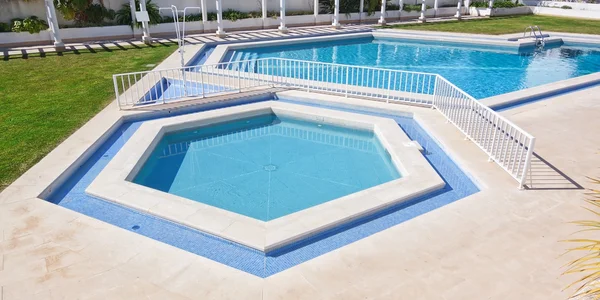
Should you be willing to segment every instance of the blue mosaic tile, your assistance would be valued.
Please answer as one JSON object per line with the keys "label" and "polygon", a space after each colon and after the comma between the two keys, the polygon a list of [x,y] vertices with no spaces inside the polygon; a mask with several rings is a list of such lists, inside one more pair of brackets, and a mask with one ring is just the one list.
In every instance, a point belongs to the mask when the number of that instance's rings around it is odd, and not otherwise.
{"label": "blue mosaic tile", "polygon": [[[267,277],[386,229],[479,191],[466,174],[453,162],[433,139],[411,118],[331,106],[311,104],[279,99],[281,101],[386,117],[394,119],[410,138],[418,141],[425,149],[425,157],[447,184],[445,188],[363,218],[266,254],[256,250],[147,214],[122,206],[92,197],[84,193],[87,187],[116,154],[143,122],[152,118],[126,123],[116,130],[98,150],[60,187],[48,197],[48,201],[119,227],[207,258],[260,277]],[[200,110],[221,108],[225,104],[215,104]],[[266,98],[249,101],[242,101],[228,106],[258,101],[270,100]]]}

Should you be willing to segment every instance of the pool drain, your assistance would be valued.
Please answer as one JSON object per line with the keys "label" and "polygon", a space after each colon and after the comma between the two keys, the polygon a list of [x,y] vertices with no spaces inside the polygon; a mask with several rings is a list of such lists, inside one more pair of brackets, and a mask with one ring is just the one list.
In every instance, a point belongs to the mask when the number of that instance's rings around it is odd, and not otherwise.
{"label": "pool drain", "polygon": [[271,172],[277,170],[277,166],[272,164],[268,164],[263,167],[265,171]]}

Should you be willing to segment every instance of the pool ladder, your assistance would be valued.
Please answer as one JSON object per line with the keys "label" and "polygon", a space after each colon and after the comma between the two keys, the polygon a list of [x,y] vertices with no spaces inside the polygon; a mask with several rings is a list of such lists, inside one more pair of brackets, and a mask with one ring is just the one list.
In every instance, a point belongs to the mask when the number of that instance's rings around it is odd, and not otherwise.
{"label": "pool ladder", "polygon": [[545,39],[543,34],[539,26],[535,25],[531,25],[533,26],[529,26],[524,30],[523,37],[526,37],[528,32],[529,33],[529,37],[534,37],[535,39],[536,46],[544,47],[545,43]]}

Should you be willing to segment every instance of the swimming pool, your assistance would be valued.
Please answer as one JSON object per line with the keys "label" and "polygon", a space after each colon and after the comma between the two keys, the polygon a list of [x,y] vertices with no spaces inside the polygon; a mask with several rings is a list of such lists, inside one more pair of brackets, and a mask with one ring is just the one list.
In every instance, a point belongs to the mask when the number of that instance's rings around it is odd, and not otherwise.
{"label": "swimming pool", "polygon": [[444,42],[414,41],[371,37],[333,41],[259,47],[231,50],[225,56],[223,61],[251,60],[262,58],[283,58],[382,68],[439,74],[477,99],[481,99],[593,73],[600,71],[600,49],[579,44],[548,45],[542,50],[531,48],[518,50],[496,46],[468,46]]}
{"label": "swimming pool", "polygon": [[388,153],[372,130],[350,128],[315,122],[272,113],[243,118],[166,134],[154,149],[133,181],[138,184],[264,221],[268,221],[378,185],[401,177]]}
{"label": "swimming pool", "polygon": [[[146,212],[140,211],[99,199],[86,193],[86,188],[119,152],[128,141],[146,122],[165,117],[153,115],[140,120],[128,121],[119,126],[99,147],[65,182],[46,198],[50,202],[139,234],[263,278],[280,272],[351,243],[367,237],[423,214],[451,203],[478,192],[478,188],[464,172],[453,161],[436,142],[414,119],[404,116],[390,115],[379,112],[363,111],[356,108],[327,106],[323,104],[307,103],[299,103],[293,100],[280,99],[276,101],[287,103],[297,103],[311,107],[315,106],[394,119],[407,134],[426,149],[421,153],[447,183],[443,189],[426,194],[409,202],[393,206],[375,215],[355,220],[349,224],[279,249],[271,253],[264,253],[219,238],[215,236],[150,215]],[[265,101],[270,99],[256,99],[235,103],[212,103],[200,108],[179,113],[189,113],[200,110],[210,110],[257,101]]]}

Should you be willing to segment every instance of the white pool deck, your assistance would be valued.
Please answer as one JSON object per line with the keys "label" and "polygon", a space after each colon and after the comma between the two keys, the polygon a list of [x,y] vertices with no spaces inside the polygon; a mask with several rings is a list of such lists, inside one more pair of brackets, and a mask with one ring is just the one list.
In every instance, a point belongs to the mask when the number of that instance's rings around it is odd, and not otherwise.
{"label": "white pool deck", "polygon": [[264,279],[255,276],[49,203],[36,198],[123,115],[139,113],[135,111],[121,112],[112,104],[97,115],[0,194],[0,300],[27,299],[345,299],[496,299],[500,300],[515,299],[539,300],[566,299],[571,293],[562,291],[574,278],[561,275],[564,265],[573,255],[561,256],[569,245],[558,241],[571,237],[578,228],[566,222],[593,217],[582,208],[585,190],[577,189],[575,182],[586,188],[592,188],[585,176],[600,177],[600,116],[599,86],[531,103],[501,113],[537,138],[531,189],[519,190],[515,181],[498,166],[488,162],[485,154],[450,124],[436,110],[315,94],[310,94],[310,98],[353,103],[413,114],[427,131],[439,141],[451,156],[480,186],[480,192]]}
{"label": "white pool deck", "polygon": [[[485,155],[442,118],[440,114],[431,109],[393,105],[386,108],[414,112],[424,125],[446,148],[453,157],[481,186],[481,192],[309,261],[265,279],[260,278],[79,214],[35,198],[53,178],[65,169],[68,162],[76,159],[121,113],[109,106],[19,179],[0,194],[0,254],[0,280],[2,300],[21,299],[444,299],[563,299],[568,295],[560,290],[573,278],[559,276],[568,257],[559,257],[568,245],[559,242],[577,229],[566,222],[589,216],[582,208],[583,190],[552,189],[554,181],[560,183],[559,188],[571,188],[558,173],[533,186],[550,189],[518,190],[514,181],[497,166],[487,162]],[[598,142],[600,133],[589,128],[599,128],[600,121],[597,117],[600,107],[596,96],[600,88],[594,88],[523,106],[503,114],[539,138],[536,153],[583,186],[590,187],[585,176],[598,176],[600,161]],[[375,107],[385,104],[372,102]]]}

